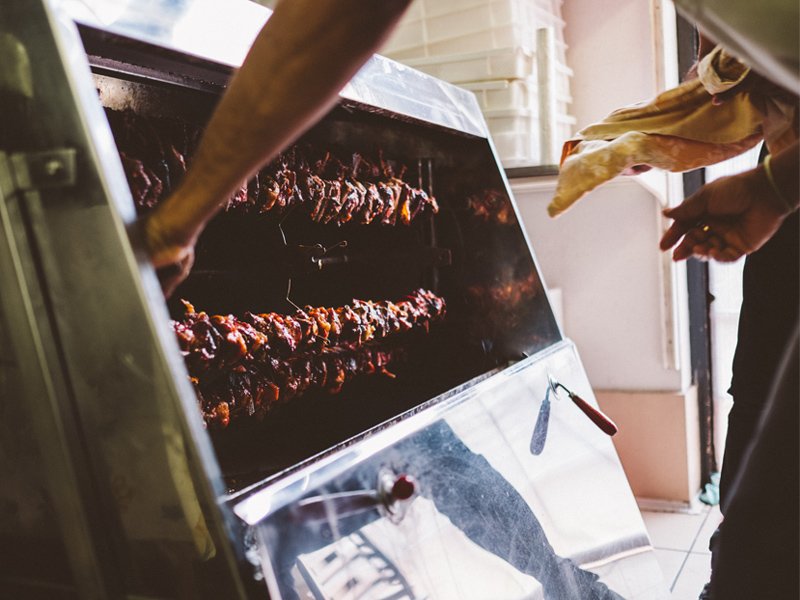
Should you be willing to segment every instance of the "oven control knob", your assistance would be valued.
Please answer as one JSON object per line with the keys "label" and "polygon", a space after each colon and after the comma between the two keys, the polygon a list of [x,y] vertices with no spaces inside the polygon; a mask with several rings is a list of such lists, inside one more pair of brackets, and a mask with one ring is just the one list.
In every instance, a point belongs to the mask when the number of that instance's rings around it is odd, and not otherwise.
{"label": "oven control knob", "polygon": [[402,474],[396,478],[391,488],[390,497],[395,501],[402,501],[410,499],[416,493],[416,481],[411,475]]}

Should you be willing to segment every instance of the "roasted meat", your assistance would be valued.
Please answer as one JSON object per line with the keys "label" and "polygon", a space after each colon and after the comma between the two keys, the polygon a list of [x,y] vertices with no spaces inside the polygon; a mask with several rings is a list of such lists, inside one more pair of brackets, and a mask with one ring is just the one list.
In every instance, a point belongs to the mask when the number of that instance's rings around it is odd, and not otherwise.
{"label": "roasted meat", "polygon": [[404,358],[403,348],[383,349],[371,346],[352,349],[342,348],[326,349],[320,352],[302,354],[286,358],[273,358],[267,361],[244,364],[227,371],[218,378],[206,380],[192,378],[201,408],[205,424],[211,428],[225,428],[233,421],[249,418],[262,419],[276,404],[284,403],[313,389],[322,390],[332,394],[338,393],[344,384],[357,376],[374,375],[394,376],[387,368],[389,364]]}
{"label": "roasted meat", "polygon": [[430,324],[443,319],[446,309],[444,300],[431,292],[420,289],[396,302],[355,300],[350,304],[337,308],[307,307],[290,315],[275,313],[256,314],[247,313],[240,318],[232,315],[212,315],[197,311],[187,301],[185,318],[172,324],[208,424],[222,427],[238,415],[263,415],[274,402],[292,398],[311,388],[321,388],[333,393],[338,392],[345,381],[359,374],[381,372],[399,351],[376,348],[375,343],[411,330],[428,330]]}
{"label": "roasted meat", "polygon": [[[281,215],[298,207],[316,223],[343,225],[349,223],[361,224],[408,225],[420,214],[438,212],[438,205],[434,197],[402,180],[407,168],[379,154],[377,161],[371,161],[359,153],[353,154],[349,164],[327,151],[316,159],[312,150],[306,147],[294,146],[279,156],[249,181],[242,184],[225,205],[225,211],[248,214],[273,213]],[[149,211],[178,184],[186,171],[186,166],[200,136],[200,130],[174,120],[146,118],[129,111],[120,113],[108,110],[108,115],[137,210]]]}
{"label": "roasted meat", "polygon": [[485,189],[466,198],[466,209],[473,217],[480,221],[490,223],[502,225],[514,224],[516,220],[511,203],[505,193],[499,190]]}

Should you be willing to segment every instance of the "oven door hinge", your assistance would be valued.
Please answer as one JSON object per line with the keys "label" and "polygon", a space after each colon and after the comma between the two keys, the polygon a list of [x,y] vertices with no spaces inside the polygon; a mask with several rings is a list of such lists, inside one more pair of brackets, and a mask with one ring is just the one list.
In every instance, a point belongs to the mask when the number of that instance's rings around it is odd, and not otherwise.
{"label": "oven door hinge", "polygon": [[9,197],[18,192],[25,192],[37,190],[64,188],[74,186],[76,182],[76,148],[60,148],[52,150],[36,152],[20,152],[10,153],[0,152],[0,194],[5,197]]}

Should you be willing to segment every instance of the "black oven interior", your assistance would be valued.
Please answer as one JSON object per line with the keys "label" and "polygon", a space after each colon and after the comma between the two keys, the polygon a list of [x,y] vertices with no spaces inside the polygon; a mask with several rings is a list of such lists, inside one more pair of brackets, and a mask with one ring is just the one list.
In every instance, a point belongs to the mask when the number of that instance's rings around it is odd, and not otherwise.
{"label": "black oven interior", "polygon": [[[167,302],[173,319],[181,319],[184,312],[183,298],[208,314],[293,313],[297,306],[342,306],[354,299],[396,301],[417,288],[429,289],[447,301],[447,316],[427,332],[404,336],[404,360],[390,366],[390,376],[359,377],[347,383],[339,393],[310,392],[270,411],[265,419],[240,422],[209,432],[229,488],[234,491],[305,461],[496,368],[535,352],[561,339],[527,243],[507,193],[505,182],[487,140],[358,104],[343,101],[297,143],[315,153],[329,152],[345,161],[355,153],[368,157],[380,156],[406,167],[403,180],[434,195],[440,208],[438,214],[421,216],[409,225],[318,225],[297,209],[280,215],[220,213],[209,225],[197,243],[194,271]],[[146,131],[135,141],[124,127],[125,114],[132,112],[156,128],[179,122],[201,131],[219,96],[214,92],[157,80],[136,67],[108,69],[108,60],[94,58],[95,82],[120,150],[134,153],[148,144]]]}

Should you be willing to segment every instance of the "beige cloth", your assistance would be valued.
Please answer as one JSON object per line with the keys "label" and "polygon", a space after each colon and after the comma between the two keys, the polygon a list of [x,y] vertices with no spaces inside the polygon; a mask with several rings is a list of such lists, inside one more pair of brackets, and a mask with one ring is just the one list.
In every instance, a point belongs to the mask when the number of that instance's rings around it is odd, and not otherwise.
{"label": "beige cloth", "polygon": [[766,135],[776,143],[791,130],[796,111],[794,106],[776,102],[754,101],[746,91],[736,94],[720,105],[712,105],[712,95],[728,91],[743,81],[749,72],[748,68],[718,46],[703,59],[698,69],[698,77],[660,95],[650,102],[616,110],[600,123],[589,126],[564,144],[556,193],[548,208],[550,216],[561,214],[590,190],[619,175],[633,172],[632,167],[646,165],[676,172],[686,171],[716,163],[737,155],[757,144]]}

